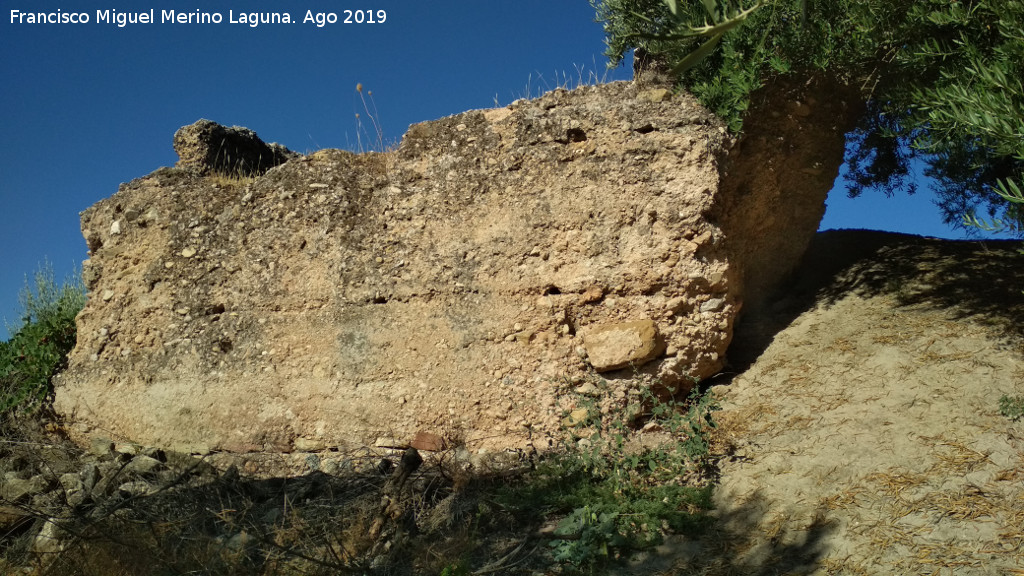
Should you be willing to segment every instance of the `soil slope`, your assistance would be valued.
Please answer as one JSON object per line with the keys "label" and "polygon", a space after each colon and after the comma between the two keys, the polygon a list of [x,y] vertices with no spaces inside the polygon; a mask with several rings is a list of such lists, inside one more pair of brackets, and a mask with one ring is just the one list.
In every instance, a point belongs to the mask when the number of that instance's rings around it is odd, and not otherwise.
{"label": "soil slope", "polygon": [[1024,574],[1024,421],[1013,422],[999,413],[1000,396],[1024,394],[1024,296],[1024,257],[1017,242],[953,242],[866,231],[835,231],[818,234],[795,280],[771,307],[743,320],[730,353],[736,369],[717,389],[724,402],[720,419],[724,443],[717,500],[719,524],[704,544],[675,542],[676,562],[664,573],[752,574]]}

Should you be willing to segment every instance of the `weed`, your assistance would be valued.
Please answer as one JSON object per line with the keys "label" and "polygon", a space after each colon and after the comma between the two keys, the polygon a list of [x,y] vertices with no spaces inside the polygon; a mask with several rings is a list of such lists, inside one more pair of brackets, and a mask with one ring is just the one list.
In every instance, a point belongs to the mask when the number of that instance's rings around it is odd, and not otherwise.
{"label": "weed", "polygon": [[1004,416],[1014,421],[1024,418],[1024,396],[1013,396],[1003,395],[999,400],[1000,413]]}
{"label": "weed", "polygon": [[[524,480],[499,491],[499,501],[509,508],[545,517],[556,514],[562,517],[553,533],[550,548],[556,560],[582,567],[593,565],[615,558],[624,550],[645,548],[657,544],[666,533],[691,533],[699,531],[707,522],[704,512],[710,508],[711,486],[701,482],[701,472],[708,460],[710,430],[715,426],[711,414],[718,406],[713,396],[695,391],[686,402],[660,399],[648,390],[643,390],[621,410],[613,411],[614,416],[602,418],[598,399],[583,397],[577,401],[588,416],[578,419],[568,418],[562,449],[544,461]],[[659,438],[652,444],[634,426],[641,417],[646,417],[646,430],[658,430]],[[599,380],[597,389],[607,390],[607,384]]]}
{"label": "weed", "polygon": [[[380,117],[373,96],[373,92],[368,90],[364,92],[363,84],[357,83],[356,88],[362,108],[362,113],[355,112],[356,130],[356,143],[354,151],[359,154],[360,161],[375,174],[384,178],[388,178],[396,159],[397,143],[386,143],[379,119]],[[368,133],[364,118],[368,121],[373,131],[372,135]]]}
{"label": "weed", "polygon": [[240,188],[255,182],[256,176],[250,173],[247,173],[240,169],[230,173],[214,172],[208,176],[211,182],[222,188]]}
{"label": "weed", "polygon": [[9,332],[14,335],[6,342],[0,342],[0,416],[14,411],[32,413],[41,407],[52,390],[51,377],[66,365],[66,358],[76,342],[75,317],[84,305],[86,298],[80,272],[59,287],[54,280],[52,267],[45,262],[34,275],[34,289],[27,280],[18,299],[22,307],[21,324]]}
{"label": "weed", "polygon": [[367,133],[366,129],[363,124],[363,117],[359,112],[355,113],[357,146],[357,151],[360,153],[371,151],[378,152],[385,152],[386,148],[384,143],[383,132],[379,122],[379,116],[372,91],[366,91],[364,96],[363,84],[357,82],[356,89],[358,94],[366,117],[371,124],[374,132],[374,135],[368,135],[368,143],[364,146],[363,139],[363,135]]}
{"label": "weed", "polygon": [[471,573],[465,565],[460,562],[457,562],[444,567],[440,573],[440,576],[469,576]]}
{"label": "weed", "polygon": [[[517,95],[513,93],[512,100],[538,98],[547,92],[557,89],[572,90],[584,86],[595,86],[609,82],[611,70],[606,68],[603,73],[598,74],[596,60],[594,60],[591,68],[584,64],[574,64],[575,76],[570,72],[555,70],[553,74],[553,81],[549,81],[539,70],[534,74],[529,74],[523,90]],[[500,107],[499,96],[495,94],[493,101],[495,107]]]}

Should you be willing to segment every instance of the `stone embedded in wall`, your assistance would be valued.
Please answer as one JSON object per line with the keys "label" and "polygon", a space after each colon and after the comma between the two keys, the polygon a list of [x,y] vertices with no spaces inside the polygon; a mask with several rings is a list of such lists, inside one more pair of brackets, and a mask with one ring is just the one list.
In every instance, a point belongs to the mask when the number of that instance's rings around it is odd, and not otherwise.
{"label": "stone embedded in wall", "polygon": [[[661,343],[641,367],[603,374],[611,390],[659,382],[668,386],[705,378],[720,371],[742,301],[744,272],[730,255],[756,256],[764,239],[729,235],[712,216],[720,204],[732,208],[743,202],[722,196],[720,164],[732,145],[721,123],[686,93],[656,103],[629,82],[552,91],[539,99],[413,125],[396,151],[358,155],[331,149],[292,159],[251,180],[231,182],[204,177],[201,170],[165,168],[130,183],[81,214],[91,256],[85,267],[91,297],[78,319],[78,343],[56,386],[55,408],[67,419],[69,432],[82,441],[95,434],[190,452],[283,452],[371,445],[381,437],[405,447],[431,433],[446,440],[454,433],[472,449],[517,446],[558,431],[563,411],[576,408],[559,383],[586,380],[600,354],[586,352],[586,335],[601,326],[644,321],[656,324]],[[787,234],[792,224],[776,216],[767,234]],[[186,146],[181,166],[198,162]],[[750,201],[751,221],[765,207]]]}
{"label": "stone embedded in wall", "polygon": [[413,440],[409,443],[409,447],[422,451],[443,451],[447,446],[447,444],[442,436],[431,432],[420,431],[415,434]]}
{"label": "stone embedded in wall", "polygon": [[658,330],[657,324],[650,319],[631,322],[593,325],[583,332],[582,336],[588,359],[595,370],[600,373],[627,367],[638,367],[655,359],[665,351],[666,346]]}

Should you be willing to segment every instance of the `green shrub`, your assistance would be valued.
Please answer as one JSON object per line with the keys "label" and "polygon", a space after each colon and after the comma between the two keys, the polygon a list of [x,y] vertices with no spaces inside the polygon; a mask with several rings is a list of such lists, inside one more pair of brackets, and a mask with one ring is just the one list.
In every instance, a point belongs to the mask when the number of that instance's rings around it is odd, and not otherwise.
{"label": "green shrub", "polygon": [[1012,397],[1004,394],[999,400],[1000,413],[1004,416],[1014,421],[1024,418],[1024,396],[1018,396]]}
{"label": "green shrub", "polygon": [[[555,560],[582,567],[591,566],[615,558],[620,551],[645,548],[657,544],[665,533],[698,533],[707,522],[706,511],[711,508],[711,485],[700,480],[709,457],[709,435],[715,424],[710,414],[719,408],[713,396],[695,391],[687,401],[661,400],[644,387],[623,409],[602,418],[598,398],[579,397],[577,405],[587,410],[588,417],[567,427],[562,449],[539,464],[534,472],[520,482],[500,490],[498,499],[504,507],[533,515],[536,521],[561,516],[550,543]],[[648,446],[638,442],[635,427],[640,420],[667,433],[674,439],[661,445]],[[604,381],[597,381],[600,389],[606,389]]]}
{"label": "green shrub", "polygon": [[15,412],[34,413],[44,404],[52,389],[51,379],[66,363],[68,354],[75,345],[76,337],[75,317],[85,304],[86,297],[79,273],[59,286],[54,281],[52,268],[45,262],[34,275],[34,287],[27,281],[18,298],[23,309],[19,325],[10,331],[13,335],[8,341],[0,343],[0,416]]}
{"label": "green shrub", "polygon": [[440,576],[469,576],[471,573],[462,562],[456,562],[447,566],[441,571]]}

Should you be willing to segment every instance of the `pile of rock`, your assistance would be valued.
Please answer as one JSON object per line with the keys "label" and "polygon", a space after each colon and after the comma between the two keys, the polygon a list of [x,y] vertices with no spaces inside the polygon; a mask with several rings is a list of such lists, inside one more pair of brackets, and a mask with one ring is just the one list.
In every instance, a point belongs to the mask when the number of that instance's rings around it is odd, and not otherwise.
{"label": "pile of rock", "polygon": [[[477,510],[451,483],[452,474],[464,474],[481,460],[454,449],[441,459],[411,448],[368,449],[356,454],[307,455],[299,462],[274,464],[274,469],[291,466],[285,477],[266,477],[250,474],[259,458],[245,459],[222,453],[199,458],[149,447],[97,438],[85,452],[61,440],[48,444],[25,442],[0,448],[0,573],[31,573],[104,574],[109,567],[144,562],[141,574],[164,570],[186,573],[195,568],[216,573],[261,573],[279,557],[292,564],[296,573],[307,573],[309,558],[323,558],[339,568],[405,562],[401,549],[410,539],[409,527],[426,539],[447,533],[458,519]],[[320,548],[325,533],[336,540],[345,553],[342,560]],[[284,554],[280,542],[297,539]],[[244,463],[242,468],[229,464],[232,460]]]}
{"label": "pile of rock", "polygon": [[67,540],[73,536],[72,526],[81,526],[111,513],[132,498],[146,496],[175,487],[192,487],[209,482],[219,476],[211,465],[188,456],[132,444],[115,444],[111,441],[97,438],[88,452],[80,452],[70,446],[47,445],[34,456],[23,454],[4,459],[0,488],[0,532],[8,540],[19,534],[24,550],[37,557],[60,553]]}

